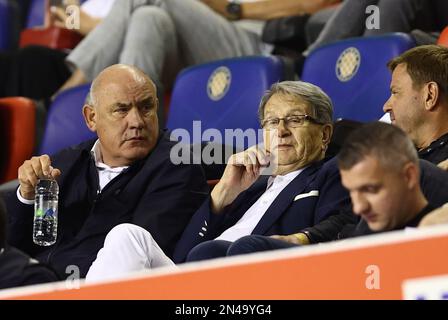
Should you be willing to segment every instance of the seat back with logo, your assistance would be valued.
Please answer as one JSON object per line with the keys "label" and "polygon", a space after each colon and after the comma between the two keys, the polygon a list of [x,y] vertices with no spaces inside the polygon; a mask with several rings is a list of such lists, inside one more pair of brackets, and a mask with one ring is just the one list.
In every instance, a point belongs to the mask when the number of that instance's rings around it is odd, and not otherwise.
{"label": "seat back with logo", "polygon": [[[239,139],[225,139],[225,129],[238,129],[244,131],[248,129],[260,129],[257,112],[261,97],[272,84],[283,79],[283,65],[280,59],[272,56],[268,57],[257,56],[250,57],[226,59],[188,68],[182,71],[177,77],[171,98],[167,127],[172,130],[184,129],[176,132],[185,133],[181,136],[174,134],[186,143],[196,143],[213,140],[218,143],[223,143],[241,149],[258,142],[250,139],[243,141]],[[210,136],[220,136],[226,141],[218,141]]]}
{"label": "seat back with logo", "polygon": [[82,109],[91,84],[86,84],[64,91],[58,95],[50,107],[47,118],[45,130],[38,154],[53,154],[67,147],[78,144],[82,142],[96,137],[96,134],[90,131],[86,125],[82,113]]}
{"label": "seat back with logo", "polygon": [[409,35],[402,33],[393,33],[380,36],[354,38],[336,42],[321,47],[312,52],[306,59],[301,79],[319,86],[329,95],[334,104],[334,120],[342,118],[361,121],[367,121],[378,120],[383,114],[382,107],[389,97],[391,74],[387,67],[387,62],[409,49],[415,46],[415,42]]}

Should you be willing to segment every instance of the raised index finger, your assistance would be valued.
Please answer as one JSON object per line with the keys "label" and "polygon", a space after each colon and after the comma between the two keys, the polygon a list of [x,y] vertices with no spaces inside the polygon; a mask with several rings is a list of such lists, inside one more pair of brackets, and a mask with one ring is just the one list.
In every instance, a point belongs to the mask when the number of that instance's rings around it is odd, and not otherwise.
{"label": "raised index finger", "polygon": [[42,170],[42,172],[45,177],[49,177],[49,176],[51,172],[51,167],[50,169],[51,164],[51,160],[49,156],[45,154],[40,157],[39,158],[41,164]]}

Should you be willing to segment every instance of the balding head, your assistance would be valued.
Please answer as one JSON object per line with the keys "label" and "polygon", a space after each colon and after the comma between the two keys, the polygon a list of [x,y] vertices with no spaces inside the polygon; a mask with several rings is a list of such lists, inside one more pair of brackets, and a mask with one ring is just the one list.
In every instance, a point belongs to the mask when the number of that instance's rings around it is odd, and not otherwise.
{"label": "balding head", "polygon": [[86,103],[94,107],[97,102],[97,95],[108,94],[108,85],[118,84],[119,86],[123,86],[124,84],[133,85],[139,85],[146,86],[154,92],[154,96],[157,97],[157,90],[153,81],[141,70],[134,66],[123,64],[116,64],[106,68],[101,72],[98,75],[94,80],[91,85],[89,93],[87,97]]}
{"label": "balding head", "polygon": [[156,87],[150,78],[136,67],[121,64],[117,64],[104,69],[92,83],[89,95],[83,110],[87,125],[90,130],[97,132],[100,143],[104,163],[113,166],[126,166],[131,164],[135,161],[146,157],[156,144],[159,132],[157,115],[158,101],[156,95]]}

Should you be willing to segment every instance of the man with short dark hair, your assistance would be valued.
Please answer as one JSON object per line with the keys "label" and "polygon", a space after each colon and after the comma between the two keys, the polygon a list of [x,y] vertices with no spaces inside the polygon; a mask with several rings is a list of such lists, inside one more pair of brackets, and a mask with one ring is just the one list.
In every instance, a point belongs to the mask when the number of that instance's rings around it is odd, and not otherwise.
{"label": "man with short dark hair", "polygon": [[[418,150],[419,158],[438,165],[444,169],[448,169],[448,163],[443,161],[448,158],[448,48],[435,45],[427,45],[413,48],[387,63],[392,72],[391,95],[383,107],[384,111],[389,113],[393,124],[398,126],[407,133]],[[356,223],[356,218],[348,212],[343,212],[328,219],[312,227],[305,229],[290,241],[300,244],[316,243],[338,239],[340,232],[345,225]],[[446,202],[447,197],[443,194],[442,190],[435,191],[440,184],[440,174],[433,174],[434,169],[427,163],[421,161],[421,167],[428,186],[432,191],[434,204],[438,206]],[[431,184],[435,186],[431,189]]]}
{"label": "man with short dark hair", "polygon": [[448,48],[434,45],[426,45],[411,49],[389,62],[388,66],[392,73],[391,88],[391,96],[383,106],[384,111],[389,113],[392,122],[407,133],[417,148],[420,158],[424,159],[436,164],[448,158]]}
{"label": "man with short dark hair", "polygon": [[[352,133],[345,142],[338,156],[338,161],[343,185],[347,188],[350,193],[353,213],[362,218],[357,225],[347,225],[341,234],[340,238],[345,238],[401,229],[408,227],[417,227],[421,219],[436,207],[429,203],[422,191],[420,184],[420,172],[418,156],[412,142],[403,131],[394,126],[379,122],[375,122],[363,126]],[[228,250],[228,255],[235,255],[254,252],[294,247],[298,245],[294,240],[295,234],[286,236],[278,236],[274,238],[259,236],[247,236],[235,242]]]}

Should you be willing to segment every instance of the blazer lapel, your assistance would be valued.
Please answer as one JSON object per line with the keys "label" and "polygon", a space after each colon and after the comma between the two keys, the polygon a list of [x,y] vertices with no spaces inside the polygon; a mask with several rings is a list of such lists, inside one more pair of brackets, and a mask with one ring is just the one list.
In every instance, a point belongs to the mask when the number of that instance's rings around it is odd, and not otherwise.
{"label": "blazer lapel", "polygon": [[251,234],[265,234],[266,232],[279,218],[288,208],[294,200],[294,199],[298,194],[302,193],[314,178],[314,174],[321,167],[321,162],[318,163],[307,168],[297,176],[294,180],[290,182],[284,190],[278,196],[267,210]]}

